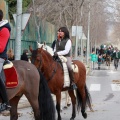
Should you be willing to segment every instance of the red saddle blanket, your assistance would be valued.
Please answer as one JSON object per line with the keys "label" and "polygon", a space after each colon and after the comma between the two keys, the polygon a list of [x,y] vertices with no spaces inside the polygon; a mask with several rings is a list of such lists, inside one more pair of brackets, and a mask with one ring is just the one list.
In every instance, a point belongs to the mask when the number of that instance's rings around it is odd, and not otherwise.
{"label": "red saddle blanket", "polygon": [[18,83],[18,78],[17,73],[14,67],[9,68],[5,69],[4,68],[4,72],[5,74],[6,80],[5,85],[6,83],[6,88],[12,88],[17,87]]}

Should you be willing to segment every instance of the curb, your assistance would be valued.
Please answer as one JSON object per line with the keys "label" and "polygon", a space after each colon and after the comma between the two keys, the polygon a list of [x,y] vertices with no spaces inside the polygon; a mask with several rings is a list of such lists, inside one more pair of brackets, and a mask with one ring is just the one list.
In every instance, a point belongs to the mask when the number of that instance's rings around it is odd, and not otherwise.
{"label": "curb", "polygon": [[[18,109],[27,108],[27,107],[31,107],[30,103],[29,102],[25,96],[26,95],[23,95],[19,102],[18,107]],[[56,98],[54,94],[51,94],[53,98],[54,103],[56,100]],[[66,99],[65,98],[65,93],[62,93],[62,100]]]}

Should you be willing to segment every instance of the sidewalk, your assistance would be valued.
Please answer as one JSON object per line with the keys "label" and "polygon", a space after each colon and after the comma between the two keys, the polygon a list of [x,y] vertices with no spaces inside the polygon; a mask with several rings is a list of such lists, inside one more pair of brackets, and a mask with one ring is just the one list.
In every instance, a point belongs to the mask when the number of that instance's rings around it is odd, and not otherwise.
{"label": "sidewalk", "polygon": [[[18,105],[18,109],[29,107],[30,107],[30,104],[25,96],[23,94],[23,96],[20,100]],[[86,73],[88,76],[90,69],[85,63],[85,60],[83,62],[85,65],[86,69]],[[65,94],[66,93],[62,92],[62,100],[65,99]],[[53,98],[54,102],[55,100],[55,95],[52,94]],[[80,60],[80,57],[78,57],[77,60]]]}
{"label": "sidewalk", "polygon": [[[25,96],[26,95],[23,95],[19,102],[18,107],[18,109],[27,108],[25,107],[30,107],[30,104]],[[62,100],[66,99],[65,98],[65,94],[66,93],[62,92]],[[53,100],[56,101],[55,95],[52,94]]]}

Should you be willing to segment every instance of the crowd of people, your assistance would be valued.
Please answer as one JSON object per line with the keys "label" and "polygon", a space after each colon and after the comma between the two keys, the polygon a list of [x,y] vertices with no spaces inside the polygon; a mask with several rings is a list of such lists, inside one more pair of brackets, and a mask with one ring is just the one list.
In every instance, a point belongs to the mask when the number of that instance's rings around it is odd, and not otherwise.
{"label": "crowd of people", "polygon": [[[10,62],[11,61],[15,60],[14,55],[13,49],[11,47],[7,52],[7,58]],[[25,49],[25,51],[24,49],[20,59],[25,61],[29,61],[28,55],[29,53],[27,49]]]}
{"label": "crowd of people", "polygon": [[92,54],[95,54],[97,57],[96,62],[97,60],[98,65],[98,69],[100,69],[100,65],[106,61],[109,60],[109,62],[112,62],[114,59],[114,66],[116,63],[115,61],[117,61],[117,67],[118,67],[118,63],[120,58],[120,52],[118,48],[116,47],[114,47],[111,45],[103,47],[100,46],[100,48],[96,48],[96,54],[94,50]]}

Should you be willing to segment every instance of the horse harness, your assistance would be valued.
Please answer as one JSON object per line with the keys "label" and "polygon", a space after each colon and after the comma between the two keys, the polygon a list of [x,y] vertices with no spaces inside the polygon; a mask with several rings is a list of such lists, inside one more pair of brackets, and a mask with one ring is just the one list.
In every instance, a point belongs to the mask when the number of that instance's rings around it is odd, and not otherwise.
{"label": "horse harness", "polygon": [[[43,73],[44,76],[44,72],[41,71],[42,65],[42,55],[40,54],[36,56],[37,60],[39,60],[40,61],[39,66],[37,69],[38,69],[38,71]],[[56,72],[57,68],[57,62],[56,62],[54,70],[52,70],[52,74],[48,80],[47,79],[48,82],[52,79]],[[35,61],[36,60],[32,58],[32,62],[31,60],[32,63],[33,65]],[[50,66],[51,66],[51,65],[50,64]]]}

